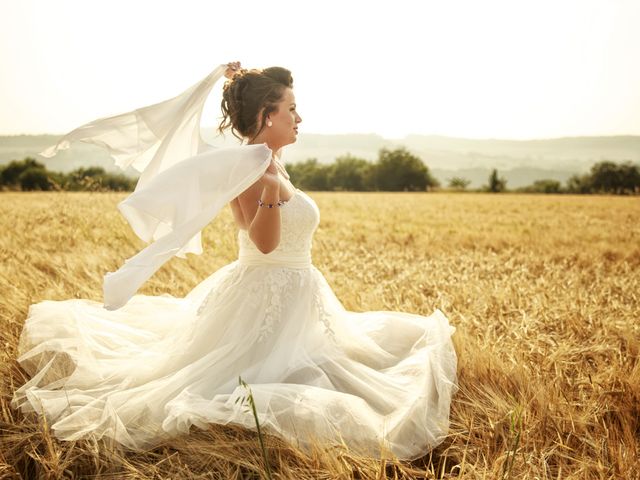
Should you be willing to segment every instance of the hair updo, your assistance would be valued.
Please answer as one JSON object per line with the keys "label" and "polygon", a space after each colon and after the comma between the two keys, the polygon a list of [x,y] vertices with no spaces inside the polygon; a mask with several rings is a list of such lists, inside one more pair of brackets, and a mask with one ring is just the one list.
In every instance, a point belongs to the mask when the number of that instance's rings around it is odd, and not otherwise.
{"label": "hair updo", "polygon": [[[234,75],[231,79],[226,81],[223,87],[223,98],[221,104],[223,118],[217,130],[223,134],[225,129],[231,127],[232,134],[241,140],[246,136],[252,140],[257,137],[265,126],[267,116],[278,109],[277,103],[281,101],[285,88],[294,86],[290,70],[280,67],[270,67],[265,69],[242,69]],[[263,107],[260,125],[260,130],[258,130],[258,114]]]}

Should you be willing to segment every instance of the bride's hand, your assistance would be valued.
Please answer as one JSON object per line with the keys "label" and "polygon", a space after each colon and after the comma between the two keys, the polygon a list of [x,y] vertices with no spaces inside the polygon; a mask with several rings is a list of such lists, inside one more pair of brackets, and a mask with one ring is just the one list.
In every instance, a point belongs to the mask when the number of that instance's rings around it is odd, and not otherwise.
{"label": "bride's hand", "polygon": [[268,189],[272,191],[279,191],[280,186],[280,182],[276,165],[273,157],[268,167],[263,175],[259,180],[263,188]]}
{"label": "bride's hand", "polygon": [[227,64],[227,68],[228,67],[225,71],[224,76],[229,79],[232,79],[236,72],[237,73],[240,69],[240,62],[238,61],[236,62],[231,62]]}

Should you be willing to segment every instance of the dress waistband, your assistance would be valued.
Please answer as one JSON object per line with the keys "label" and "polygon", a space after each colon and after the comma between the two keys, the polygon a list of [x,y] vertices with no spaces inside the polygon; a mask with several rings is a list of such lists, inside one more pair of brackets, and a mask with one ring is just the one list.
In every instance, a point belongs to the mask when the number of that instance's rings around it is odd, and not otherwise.
{"label": "dress waistband", "polygon": [[264,254],[260,252],[240,252],[238,259],[239,262],[246,265],[278,265],[293,268],[306,268],[312,265],[311,254],[288,254],[280,252],[272,252],[268,254]]}

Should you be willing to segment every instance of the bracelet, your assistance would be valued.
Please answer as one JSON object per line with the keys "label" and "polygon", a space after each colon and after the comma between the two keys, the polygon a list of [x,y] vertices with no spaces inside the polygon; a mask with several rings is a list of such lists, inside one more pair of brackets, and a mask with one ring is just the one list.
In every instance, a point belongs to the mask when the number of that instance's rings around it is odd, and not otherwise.
{"label": "bracelet", "polygon": [[269,203],[265,203],[260,199],[258,199],[258,204],[260,207],[267,206],[268,208],[272,208],[275,206],[279,207],[285,204],[289,200],[280,200],[275,204]]}

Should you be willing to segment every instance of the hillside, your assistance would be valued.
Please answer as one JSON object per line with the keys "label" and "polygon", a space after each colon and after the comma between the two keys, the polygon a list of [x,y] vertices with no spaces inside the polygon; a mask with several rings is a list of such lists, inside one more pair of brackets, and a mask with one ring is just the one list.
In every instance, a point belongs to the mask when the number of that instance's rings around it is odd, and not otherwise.
{"label": "hillside", "polygon": [[[404,146],[424,160],[435,176],[444,184],[453,176],[461,176],[472,181],[471,188],[485,183],[491,169],[496,168],[507,180],[507,185],[511,188],[530,184],[536,179],[549,178],[564,182],[571,174],[586,172],[594,162],[603,160],[640,162],[640,136],[566,137],[562,138],[526,140],[470,139],[430,135],[409,135],[402,139],[387,139],[375,134],[356,134],[330,135],[301,133],[296,143],[286,147],[283,158],[286,163],[295,163],[316,157],[320,163],[331,163],[339,156],[349,154],[373,161],[377,157],[380,147],[394,148]],[[54,143],[61,136],[53,135],[18,135],[13,136],[0,136],[0,165],[31,155],[47,165],[48,169],[66,172],[82,166],[102,166],[108,171],[118,171],[112,160],[103,149],[89,144],[78,143],[48,160],[36,154]],[[215,146],[237,145],[239,141],[229,134],[224,138],[215,135],[213,126],[202,130],[203,139]],[[124,173],[135,175],[134,169]]]}

